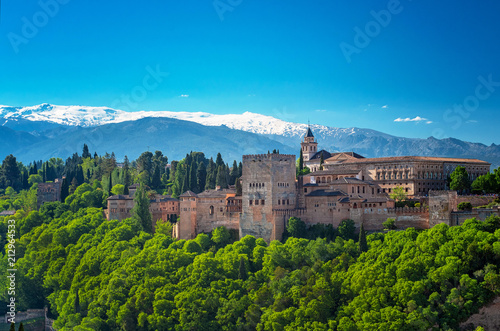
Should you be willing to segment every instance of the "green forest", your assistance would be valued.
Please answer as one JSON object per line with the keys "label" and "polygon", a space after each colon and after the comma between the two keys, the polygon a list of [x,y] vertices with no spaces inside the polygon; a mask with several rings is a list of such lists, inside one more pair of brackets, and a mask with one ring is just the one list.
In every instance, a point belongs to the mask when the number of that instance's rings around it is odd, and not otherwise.
{"label": "green forest", "polygon": [[[193,240],[174,240],[171,236],[171,224],[167,222],[158,225],[155,234],[145,233],[136,217],[121,221],[107,221],[91,199],[100,189],[84,183],[67,200],[70,204],[57,202],[45,204],[40,211],[15,214],[19,238],[16,243],[19,310],[48,306],[58,330],[374,330],[455,330],[459,323],[500,293],[500,219],[492,217],[483,222],[473,219],[460,226],[452,227],[442,224],[428,230],[419,231],[412,229],[365,235],[364,231],[354,240],[352,224],[348,222],[338,229],[317,232],[328,234],[326,238],[296,238],[296,234],[312,236],[314,232],[301,230],[305,225],[298,218],[289,222],[288,237],[285,242],[274,241],[270,243],[248,236],[233,242],[229,231],[221,227],[208,234],[200,234]],[[1,233],[6,233],[7,218],[0,221]],[[7,268],[7,259],[2,257],[2,270]],[[78,200],[78,209],[72,209],[73,202]],[[2,302],[7,299],[2,291]]]}
{"label": "green forest", "polygon": [[[472,218],[460,226],[439,225],[427,230],[388,231],[368,234],[362,228],[356,233],[353,221],[345,220],[337,227],[317,225],[309,227],[299,219],[290,218],[284,241],[267,242],[250,236],[238,239],[224,227],[216,228],[212,233],[200,234],[193,240],[172,239],[172,223],[157,222],[155,234],[144,226],[139,210],[134,210],[131,218],[121,221],[105,220],[102,210],[109,195],[125,193],[129,184],[138,183],[154,192],[177,195],[189,189],[198,192],[216,185],[226,187],[241,177],[241,164],[226,165],[219,154],[215,162],[198,152],[191,152],[181,161],[172,161],[170,168],[165,167],[169,160],[159,152],[145,152],[136,160],[118,165],[113,155],[92,156],[85,147],[82,156],[76,154],[67,160],[53,159],[45,162],[35,161],[26,167],[9,155],[0,168],[1,210],[16,210],[15,216],[0,217],[1,271],[8,268],[6,233],[9,219],[16,220],[16,290],[17,310],[48,307],[58,330],[457,330],[459,323],[500,294],[500,217],[490,217],[484,222]],[[46,203],[36,210],[36,191],[38,183],[51,181],[64,175],[64,201]],[[0,291],[0,305],[6,307],[7,291]],[[495,182],[499,173],[495,172],[483,182]],[[0,287],[7,288],[7,277],[1,277]]]}

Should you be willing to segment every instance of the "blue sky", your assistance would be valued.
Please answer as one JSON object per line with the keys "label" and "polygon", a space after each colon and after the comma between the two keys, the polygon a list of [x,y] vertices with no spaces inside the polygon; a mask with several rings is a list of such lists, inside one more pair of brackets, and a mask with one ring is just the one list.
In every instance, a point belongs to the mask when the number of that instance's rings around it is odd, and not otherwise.
{"label": "blue sky", "polygon": [[500,142],[498,131],[500,103],[500,3],[494,0],[476,1],[344,1],[321,0],[303,1],[223,0],[147,1],[143,2],[54,0],[27,1],[1,0],[0,32],[0,105],[27,106],[46,102],[64,105],[112,106],[129,111],[144,110],[200,111],[223,114],[249,111],[270,115],[289,121],[341,127],[364,127],[406,137],[451,137],[488,144]]}

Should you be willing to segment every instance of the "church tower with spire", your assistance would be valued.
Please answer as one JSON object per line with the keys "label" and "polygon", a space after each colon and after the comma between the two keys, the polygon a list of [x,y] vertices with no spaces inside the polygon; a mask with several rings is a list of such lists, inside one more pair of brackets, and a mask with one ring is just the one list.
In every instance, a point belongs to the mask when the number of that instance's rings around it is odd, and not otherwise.
{"label": "church tower with spire", "polygon": [[304,137],[302,142],[301,143],[302,152],[303,156],[303,161],[309,161],[317,152],[317,147],[318,143],[315,139],[309,124],[306,135]]}

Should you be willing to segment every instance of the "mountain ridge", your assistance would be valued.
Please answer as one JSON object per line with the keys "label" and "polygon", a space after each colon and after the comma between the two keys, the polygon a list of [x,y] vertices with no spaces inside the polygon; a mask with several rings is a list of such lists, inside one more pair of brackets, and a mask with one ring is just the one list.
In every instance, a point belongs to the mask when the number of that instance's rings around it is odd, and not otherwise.
{"label": "mountain ridge", "polygon": [[[73,152],[80,151],[77,144],[89,143],[82,136],[82,132],[89,135],[98,128],[110,128],[112,134],[120,136],[125,134],[118,129],[124,127],[137,138],[129,144],[136,144],[144,151],[163,137],[161,134],[141,135],[147,129],[141,120],[147,119],[148,125],[155,128],[154,121],[162,122],[166,119],[179,121],[175,130],[157,127],[156,131],[161,131],[165,137],[174,133],[182,136],[182,130],[201,130],[205,136],[201,141],[192,135],[186,135],[184,140],[176,142],[185,148],[185,153],[174,152],[170,157],[182,157],[195,147],[204,152],[212,151],[215,147],[221,151],[227,150],[236,159],[251,151],[266,152],[275,148],[298,154],[300,147],[300,140],[307,128],[307,124],[288,122],[266,115],[251,113],[219,115],[201,112],[142,111],[131,113],[104,107],[42,105],[27,107],[0,106],[0,126],[16,131],[17,143],[10,143],[0,148],[0,156],[18,152],[21,158],[32,156],[38,159],[47,157],[40,151],[45,150],[44,143],[54,150],[60,150],[56,144],[61,141],[73,141],[75,145]],[[311,126],[320,148],[333,152],[354,151],[366,157],[403,156],[412,155],[486,159],[495,167],[500,166],[500,145],[467,142],[454,138],[437,139],[432,136],[426,139],[398,137],[371,129],[359,128],[339,128],[313,124]],[[107,143],[116,147],[115,154],[123,156],[131,148],[108,139]],[[213,138],[222,135],[230,135],[238,139],[251,141],[261,146],[250,146],[244,141],[231,141]],[[257,135],[265,139],[259,140],[253,135]],[[60,157],[66,157],[64,152]]]}

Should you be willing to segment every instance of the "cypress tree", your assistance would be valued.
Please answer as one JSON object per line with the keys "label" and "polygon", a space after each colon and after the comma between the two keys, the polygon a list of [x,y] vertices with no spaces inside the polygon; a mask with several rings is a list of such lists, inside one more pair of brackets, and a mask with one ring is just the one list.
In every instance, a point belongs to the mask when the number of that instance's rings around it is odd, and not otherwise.
{"label": "cypress tree", "polygon": [[365,252],[368,250],[368,246],[366,237],[366,233],[365,233],[363,224],[362,222],[360,229],[359,238],[358,243],[360,252]]}
{"label": "cypress tree", "polygon": [[196,177],[197,177],[197,185],[199,190],[201,191],[205,189],[207,176],[207,170],[204,162],[202,161],[201,161],[198,166]]}
{"label": "cypress tree", "polygon": [[91,155],[89,151],[89,149],[86,143],[83,147],[82,158],[86,158],[91,157]]}
{"label": "cypress tree", "polygon": [[154,168],[154,170],[151,182],[153,188],[156,189],[160,188],[161,186],[161,179],[160,168],[157,164]]}
{"label": "cypress tree", "polygon": [[222,165],[224,165],[224,163],[222,159],[222,157],[220,153],[218,153],[217,156],[215,164],[216,164],[217,168]]}
{"label": "cypress tree", "polygon": [[135,193],[134,198],[134,207],[132,210],[132,217],[138,221],[143,226],[143,230],[148,233],[152,233],[152,217],[151,213],[149,209],[150,201],[145,190],[143,185],[140,186]]}
{"label": "cypress tree", "polygon": [[83,169],[81,165],[79,165],[77,166],[76,177],[77,181],[79,185],[83,184],[85,181],[83,171]]}
{"label": "cypress tree", "polygon": [[189,166],[185,166],[186,171],[185,171],[183,179],[182,184],[181,194],[186,191],[189,190],[189,180],[190,168]]}
{"label": "cypress tree", "polygon": [[231,169],[229,182],[232,183],[236,180],[237,177],[239,177],[238,166],[236,160],[234,160],[233,165]]}
{"label": "cypress tree", "polygon": [[242,177],[242,162],[239,162],[238,169],[238,177]]}
{"label": "cypress tree", "polygon": [[61,201],[64,202],[66,198],[69,194],[69,185],[66,177],[64,178],[63,178],[61,186]]}
{"label": "cypress tree", "polygon": [[9,331],[16,331],[15,327],[15,323],[12,322],[10,326],[10,327]]}
{"label": "cypress tree", "polygon": [[300,152],[299,163],[299,174],[301,173],[304,167],[303,158],[303,152],[301,148]]}
{"label": "cypress tree", "polygon": [[224,166],[222,165],[218,167],[218,169],[216,177],[216,182],[215,186],[219,186],[222,188],[227,188],[226,174],[226,170]]}
{"label": "cypress tree", "polygon": [[18,331],[24,331],[24,327],[22,322],[21,321]]}
{"label": "cypress tree", "polygon": [[242,194],[242,186],[240,178],[238,178],[240,177],[236,178],[235,182],[236,194],[237,196],[241,196]]}
{"label": "cypress tree", "polygon": [[109,176],[108,185],[108,195],[111,196],[112,192],[111,194],[112,186],[112,175],[110,172]]}
{"label": "cypress tree", "polygon": [[324,160],[323,153],[321,153],[320,164],[319,170],[323,170],[323,166]]}
{"label": "cypress tree", "polygon": [[243,280],[244,282],[247,278],[247,272],[244,258],[241,255],[240,259],[239,272],[239,279]]}
{"label": "cypress tree", "polygon": [[189,185],[191,190],[196,193],[198,193],[201,191],[198,189],[197,172],[197,164],[194,162],[192,162],[192,163],[189,176]]}

